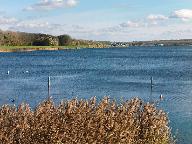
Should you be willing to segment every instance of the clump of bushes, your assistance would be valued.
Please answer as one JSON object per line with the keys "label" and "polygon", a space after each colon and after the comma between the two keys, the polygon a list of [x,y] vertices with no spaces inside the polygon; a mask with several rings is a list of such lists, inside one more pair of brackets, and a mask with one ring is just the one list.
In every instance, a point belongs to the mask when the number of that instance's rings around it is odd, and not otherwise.
{"label": "clump of bushes", "polygon": [[59,45],[62,46],[66,46],[71,45],[72,40],[71,36],[67,35],[62,35],[58,36],[59,41]]}
{"label": "clump of bushes", "polygon": [[96,97],[89,100],[79,100],[75,99],[61,102],[59,106],[55,106],[52,100],[47,100],[39,105],[33,110],[30,109],[29,105],[25,104],[21,104],[18,108],[6,105],[0,108],[0,143],[3,144],[20,144],[44,144],[48,143],[53,144],[61,144],[63,143],[68,144],[72,143],[93,144],[99,143],[120,144],[166,144],[171,143],[171,139],[170,130],[168,126],[168,119],[166,113],[161,110],[157,110],[154,105],[148,103],[144,104],[140,99],[136,98],[118,105],[115,101],[112,101],[106,97],[98,103],[96,101]]}

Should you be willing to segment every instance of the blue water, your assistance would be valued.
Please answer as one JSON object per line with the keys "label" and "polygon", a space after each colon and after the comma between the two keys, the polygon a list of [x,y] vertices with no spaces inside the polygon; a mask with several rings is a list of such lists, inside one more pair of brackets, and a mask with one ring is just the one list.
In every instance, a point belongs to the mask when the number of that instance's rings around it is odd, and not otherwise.
{"label": "blue water", "polygon": [[[0,105],[5,104],[18,104],[23,101],[29,103],[34,106],[47,97],[47,80],[48,76],[51,76],[51,95],[56,102],[58,102],[62,99],[68,99],[76,97],[81,98],[89,98],[96,95],[99,100],[104,96],[109,96],[117,100],[128,99],[137,96],[146,101],[152,100],[154,101],[159,99],[160,94],[164,95],[164,100],[159,103],[158,107],[168,112],[173,133],[176,135],[179,144],[192,144],[192,47],[132,47],[124,49],[122,48],[98,49],[63,50],[61,51],[40,51],[17,53],[0,53]],[[152,98],[150,96],[150,79],[152,75],[154,84]],[[11,72],[7,76],[7,71]]]}

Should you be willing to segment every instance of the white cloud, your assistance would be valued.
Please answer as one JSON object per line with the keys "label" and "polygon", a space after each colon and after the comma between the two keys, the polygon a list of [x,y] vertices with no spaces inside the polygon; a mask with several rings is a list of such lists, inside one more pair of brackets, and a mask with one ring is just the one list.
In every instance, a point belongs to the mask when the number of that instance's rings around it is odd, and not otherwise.
{"label": "white cloud", "polygon": [[143,24],[140,21],[139,27],[128,27],[130,28],[120,26],[120,24],[107,26],[105,27],[96,27],[81,25],[60,24],[56,24],[44,21],[36,20],[30,20],[32,21],[27,21],[19,22],[8,29],[14,31],[19,31],[37,33],[43,33],[55,35],[68,34],[75,38],[80,39],[106,40],[115,41],[126,41],[143,40],[174,39],[181,39],[188,38],[192,37],[192,31],[191,24],[187,23],[180,23],[168,25],[160,25],[147,27]]}
{"label": "white cloud", "polygon": [[34,33],[49,33],[54,30],[52,29],[55,28],[56,30],[57,26],[56,25],[52,25],[47,22],[43,22],[37,21],[39,22],[33,21],[23,21],[19,22],[16,24],[9,27],[9,30],[16,31],[20,31]]}
{"label": "white cloud", "polygon": [[187,20],[192,19],[192,10],[190,9],[182,9],[180,10],[174,11],[172,15],[169,17],[174,18],[179,18],[183,20]]}
{"label": "white cloud", "polygon": [[55,35],[68,34],[77,36],[78,35],[82,35],[78,37],[82,37],[88,33],[91,33],[92,31],[93,30],[89,30],[86,26],[86,28],[80,25],[74,25],[60,24],[52,23],[44,21],[36,20],[33,20],[29,21],[23,21],[19,22],[16,24],[9,27],[9,30],[16,31],[28,32],[33,33],[43,33]]}
{"label": "white cloud", "polygon": [[138,22],[128,21],[129,22],[122,23],[121,22],[120,27],[124,28],[131,27],[139,27],[139,23]]}
{"label": "white cloud", "polygon": [[0,25],[14,24],[15,23],[18,21],[16,18],[12,18],[3,16],[0,16]]}
{"label": "white cloud", "polygon": [[60,8],[72,7],[76,6],[78,2],[76,1],[78,0],[39,0],[41,1],[25,8],[23,9],[27,11],[38,10],[48,10]]}
{"label": "white cloud", "polygon": [[[36,33],[43,33],[55,35],[68,34],[72,36],[73,38],[82,39],[104,40],[119,41],[147,40],[158,39],[177,39],[188,38],[192,37],[192,29],[190,23],[184,23],[181,21],[176,23],[172,18],[165,15],[157,14],[152,14],[147,16],[140,19],[135,19],[131,20],[131,19],[126,22],[119,23],[117,22],[113,23],[113,22],[100,21],[98,20],[94,22],[90,21],[82,22],[81,20],[92,16],[93,14],[87,13],[79,14],[79,13],[74,16],[70,14],[66,16],[67,15],[62,15],[64,19],[69,19],[69,21],[62,21],[60,16],[48,17],[40,17],[36,18],[24,19],[15,23],[11,23],[6,25],[2,25],[0,29],[6,29],[2,27],[5,26],[8,30],[17,31],[29,32]],[[178,15],[180,14],[175,14],[174,17],[177,18],[184,18]],[[39,1],[45,3],[50,2],[50,0],[43,0]],[[60,0],[61,3],[64,0]],[[50,19],[54,19],[54,23],[52,20]],[[190,19],[189,15],[187,18]],[[59,0],[56,1],[59,3]]]}
{"label": "white cloud", "polygon": [[163,20],[167,20],[169,18],[163,15],[157,14],[159,15],[157,15],[152,14],[148,16],[147,19],[153,21]]}
{"label": "white cloud", "polygon": [[42,23],[34,22],[20,22],[22,23],[18,23],[16,26],[16,27],[27,28],[44,28],[49,26],[49,23],[47,22]]}
{"label": "white cloud", "polygon": [[4,10],[0,10],[0,14],[4,14],[6,12]]}

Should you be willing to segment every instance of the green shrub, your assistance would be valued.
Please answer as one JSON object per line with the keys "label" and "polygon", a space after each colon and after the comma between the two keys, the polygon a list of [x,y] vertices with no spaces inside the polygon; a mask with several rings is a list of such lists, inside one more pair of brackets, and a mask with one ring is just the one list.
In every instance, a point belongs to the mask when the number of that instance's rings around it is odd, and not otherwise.
{"label": "green shrub", "polygon": [[67,46],[71,44],[72,40],[72,38],[68,35],[62,35],[58,36],[59,41],[59,45],[62,46]]}

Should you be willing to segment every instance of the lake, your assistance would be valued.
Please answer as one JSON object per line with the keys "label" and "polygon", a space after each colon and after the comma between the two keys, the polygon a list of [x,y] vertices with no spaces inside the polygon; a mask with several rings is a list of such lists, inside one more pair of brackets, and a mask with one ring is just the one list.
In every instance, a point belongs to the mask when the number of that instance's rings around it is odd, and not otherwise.
{"label": "lake", "polygon": [[[158,101],[161,94],[164,96],[164,100],[157,104],[158,107],[168,112],[173,133],[178,139],[178,144],[192,144],[192,47],[131,47],[127,48],[117,48],[95,49],[64,50],[58,51],[39,51],[16,53],[0,53],[0,105],[7,104],[15,104],[17,105],[23,101],[29,103],[32,107],[47,98],[47,80],[49,75],[51,78],[51,95],[57,104],[61,99],[82,98],[89,98],[96,95],[99,100],[104,96],[109,96],[119,101],[129,99],[133,97],[139,97],[145,101]],[[153,77],[153,84],[152,96],[151,93],[151,89],[150,78]]]}

